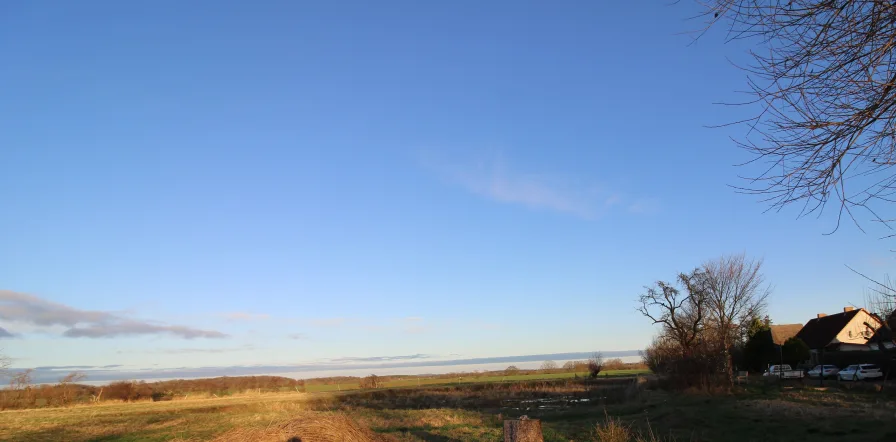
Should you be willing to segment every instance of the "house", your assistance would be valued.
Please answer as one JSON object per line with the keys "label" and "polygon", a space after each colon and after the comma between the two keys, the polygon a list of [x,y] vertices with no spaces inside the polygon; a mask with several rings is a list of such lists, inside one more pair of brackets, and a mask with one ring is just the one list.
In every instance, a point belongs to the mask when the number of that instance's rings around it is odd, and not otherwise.
{"label": "house", "polygon": [[868,344],[882,326],[882,321],[876,316],[861,308],[845,307],[843,312],[831,315],[821,314],[806,323],[796,335],[803,340],[814,354],[821,350],[830,351],[870,351],[879,348]]}
{"label": "house", "polygon": [[780,325],[769,325],[772,340],[776,346],[781,346],[789,339],[797,335],[804,326],[801,324],[784,324]]}

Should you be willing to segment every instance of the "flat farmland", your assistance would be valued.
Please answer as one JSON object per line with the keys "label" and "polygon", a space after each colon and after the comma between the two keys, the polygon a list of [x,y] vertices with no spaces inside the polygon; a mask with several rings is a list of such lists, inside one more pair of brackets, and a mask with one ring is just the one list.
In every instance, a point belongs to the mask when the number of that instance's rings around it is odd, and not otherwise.
{"label": "flat farmland", "polygon": [[[341,392],[241,394],[218,398],[194,398],[157,402],[114,403],[0,412],[0,441],[226,441],[281,442],[295,436],[307,438],[326,430],[338,440],[349,440],[342,432],[363,435],[363,441],[502,441],[502,420],[523,415],[542,420],[545,442],[603,441],[600,430],[607,428],[608,419],[625,429],[623,436],[612,441],[745,441],[841,440],[874,441],[896,440],[896,431],[891,424],[896,414],[896,399],[890,394],[844,389],[818,390],[808,386],[787,389],[750,386],[722,395],[673,393],[652,387],[645,377],[620,376],[592,380],[569,378],[512,380],[403,387]],[[637,439],[637,434],[654,434],[653,438]]]}

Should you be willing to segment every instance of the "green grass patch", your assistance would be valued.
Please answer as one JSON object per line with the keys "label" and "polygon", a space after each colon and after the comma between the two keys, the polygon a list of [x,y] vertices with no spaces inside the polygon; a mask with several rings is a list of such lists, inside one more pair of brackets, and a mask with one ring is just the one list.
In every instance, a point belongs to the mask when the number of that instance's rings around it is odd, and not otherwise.
{"label": "green grass patch", "polygon": [[[579,378],[586,378],[588,373],[536,373],[531,374],[504,376],[463,376],[455,378],[447,378],[441,377],[433,378],[411,377],[406,379],[394,380],[383,382],[383,388],[421,387],[426,386],[497,382],[513,382],[533,380],[543,380]],[[310,393],[345,391],[359,390],[358,382],[351,383],[329,384],[320,384],[308,383],[305,387],[306,391]],[[598,378],[622,377],[649,374],[649,370],[632,369],[634,370],[609,370],[601,373]]]}

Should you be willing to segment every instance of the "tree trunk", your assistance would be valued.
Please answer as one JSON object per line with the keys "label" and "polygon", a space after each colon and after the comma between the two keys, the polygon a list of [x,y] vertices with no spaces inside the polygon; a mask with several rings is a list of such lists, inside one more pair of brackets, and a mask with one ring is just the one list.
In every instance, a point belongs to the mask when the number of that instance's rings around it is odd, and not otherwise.
{"label": "tree trunk", "polygon": [[542,430],[540,420],[534,419],[524,419],[515,420],[504,420],[504,442],[543,442]]}

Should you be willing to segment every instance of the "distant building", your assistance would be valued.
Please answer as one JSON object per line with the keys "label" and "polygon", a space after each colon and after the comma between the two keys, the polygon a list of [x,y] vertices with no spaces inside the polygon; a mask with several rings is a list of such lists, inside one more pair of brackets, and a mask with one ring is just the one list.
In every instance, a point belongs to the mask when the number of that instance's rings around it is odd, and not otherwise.
{"label": "distant building", "polygon": [[779,325],[769,325],[772,339],[775,345],[781,346],[789,339],[797,335],[804,326],[801,324],[783,324]]}

